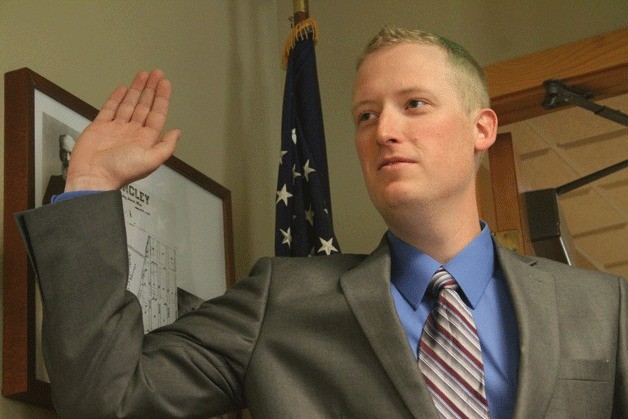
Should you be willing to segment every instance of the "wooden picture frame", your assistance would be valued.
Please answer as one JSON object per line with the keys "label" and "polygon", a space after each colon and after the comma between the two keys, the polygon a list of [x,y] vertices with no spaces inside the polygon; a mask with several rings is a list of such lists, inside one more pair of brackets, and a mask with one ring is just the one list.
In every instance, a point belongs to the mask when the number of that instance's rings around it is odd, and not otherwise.
{"label": "wooden picture frame", "polygon": [[[24,68],[5,73],[5,113],[3,277],[3,396],[44,407],[52,408],[50,389],[41,354],[41,300],[33,271],[27,258],[27,252],[13,218],[14,213],[41,206],[51,193],[60,193],[59,184],[63,184],[63,156],[67,135],[75,139],[97,114],[97,109],[31,70]],[[129,247],[130,268],[136,267],[134,280],[130,271],[129,287],[139,298],[138,289],[132,290],[134,282],[140,281],[142,287],[150,286],[150,272],[142,267],[142,262],[154,257],[169,273],[165,277],[170,283],[175,279],[177,302],[175,313],[161,321],[171,323],[185,300],[186,310],[195,308],[189,305],[190,300],[204,300],[220,295],[234,283],[233,240],[230,191],[179,159],[173,156],[152,175],[125,188],[122,192]],[[145,317],[145,329],[149,330],[159,325],[147,325]],[[151,256],[150,249],[157,253]]]}

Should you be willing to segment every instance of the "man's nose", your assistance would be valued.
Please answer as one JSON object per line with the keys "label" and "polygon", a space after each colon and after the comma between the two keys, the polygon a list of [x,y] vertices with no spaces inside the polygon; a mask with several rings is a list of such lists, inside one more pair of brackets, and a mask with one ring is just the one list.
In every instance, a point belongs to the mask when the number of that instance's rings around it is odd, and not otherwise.
{"label": "man's nose", "polygon": [[377,142],[382,145],[387,145],[399,142],[399,120],[393,111],[384,108],[378,116],[376,133],[377,135]]}

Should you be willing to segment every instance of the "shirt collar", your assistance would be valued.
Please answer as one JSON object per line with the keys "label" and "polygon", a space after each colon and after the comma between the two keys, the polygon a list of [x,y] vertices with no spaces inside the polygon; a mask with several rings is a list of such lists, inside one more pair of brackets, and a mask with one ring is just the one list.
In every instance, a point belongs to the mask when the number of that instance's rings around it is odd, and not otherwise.
{"label": "shirt collar", "polygon": [[[447,263],[443,267],[455,278],[467,299],[468,304],[473,308],[478,304],[486,287],[493,275],[494,267],[494,247],[489,228],[485,223],[481,221],[481,231],[479,235]],[[401,240],[388,231],[387,236],[391,252],[391,281],[410,305],[416,309],[423,298],[428,285],[433,274],[442,265],[433,258]]]}

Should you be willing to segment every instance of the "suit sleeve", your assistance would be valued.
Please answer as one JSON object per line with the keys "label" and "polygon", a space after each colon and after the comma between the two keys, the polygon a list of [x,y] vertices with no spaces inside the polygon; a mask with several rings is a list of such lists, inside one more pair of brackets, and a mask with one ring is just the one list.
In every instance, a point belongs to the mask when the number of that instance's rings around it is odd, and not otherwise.
{"label": "suit sleeve", "polygon": [[45,363],[50,377],[55,407],[63,417],[206,417],[243,406],[242,383],[262,323],[270,274],[270,263],[258,263],[258,274],[240,282],[223,296],[208,302],[173,324],[144,335],[140,305],[135,296],[126,290],[128,263],[125,228],[120,193],[115,191],[86,196],[22,213],[16,216],[40,284],[44,311],[42,344]]}

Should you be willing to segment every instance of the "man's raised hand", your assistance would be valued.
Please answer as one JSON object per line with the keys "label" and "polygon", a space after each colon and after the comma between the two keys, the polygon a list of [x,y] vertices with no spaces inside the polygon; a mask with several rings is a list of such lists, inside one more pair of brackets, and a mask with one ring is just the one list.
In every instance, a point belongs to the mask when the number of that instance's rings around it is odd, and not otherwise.
{"label": "man's raised hand", "polygon": [[81,134],[72,152],[67,177],[65,191],[84,190],[113,190],[149,175],[173,154],[177,140],[180,136],[180,130],[172,130],[161,136],[168,112],[171,86],[161,70],[153,70],[150,74],[142,71],[136,75],[130,87],[119,86],[108,98],[96,118]]}

